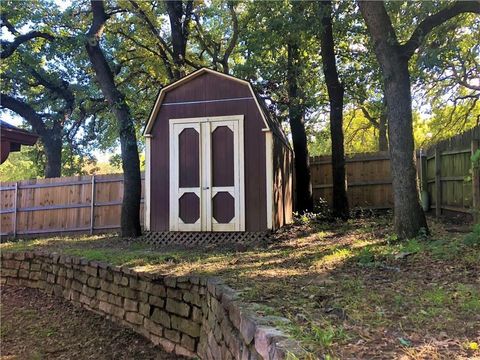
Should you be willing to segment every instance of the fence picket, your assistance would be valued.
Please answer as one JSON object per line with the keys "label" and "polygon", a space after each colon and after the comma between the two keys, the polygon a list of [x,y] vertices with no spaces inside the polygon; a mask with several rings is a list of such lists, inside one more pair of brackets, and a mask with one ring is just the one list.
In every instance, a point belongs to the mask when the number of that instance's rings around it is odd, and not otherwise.
{"label": "fence picket", "polygon": [[[476,168],[472,168],[472,203],[474,222],[476,223],[480,223],[480,174],[479,163]],[[472,140],[471,145],[471,155],[473,156],[480,147],[480,140]]]}

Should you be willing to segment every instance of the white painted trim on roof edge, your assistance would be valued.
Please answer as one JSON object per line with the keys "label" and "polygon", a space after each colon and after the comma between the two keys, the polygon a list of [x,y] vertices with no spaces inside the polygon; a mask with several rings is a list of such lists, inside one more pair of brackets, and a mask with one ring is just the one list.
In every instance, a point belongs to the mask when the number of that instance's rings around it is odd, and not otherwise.
{"label": "white painted trim on roof edge", "polygon": [[274,231],[273,210],[273,170],[273,135],[272,131],[266,131],[265,134],[266,156],[266,199],[267,221],[267,228]]}
{"label": "white painted trim on roof edge", "polygon": [[270,126],[269,126],[262,109],[251,85],[248,81],[240,79],[234,77],[220,72],[205,68],[202,68],[192,73],[161,89],[149,118],[143,134],[146,135],[150,134],[152,128],[161,106],[166,93],[171,90],[205,73],[209,73],[224,77],[230,80],[236,81],[245,85],[247,85],[255,102],[260,113],[266,128],[270,129]]}

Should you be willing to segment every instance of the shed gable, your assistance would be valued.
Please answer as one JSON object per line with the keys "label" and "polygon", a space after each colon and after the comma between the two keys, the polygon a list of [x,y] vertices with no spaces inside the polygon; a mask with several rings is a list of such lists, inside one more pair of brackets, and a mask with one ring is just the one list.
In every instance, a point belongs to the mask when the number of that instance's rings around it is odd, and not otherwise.
{"label": "shed gable", "polygon": [[161,90],[150,115],[144,131],[144,135],[150,135],[161,107],[168,106],[173,106],[173,104],[195,105],[219,102],[249,100],[253,100],[264,123],[266,129],[272,130],[269,119],[265,116],[263,108],[258,99],[251,85],[248,81],[243,80],[215,71],[205,68],[203,68],[165,87]]}

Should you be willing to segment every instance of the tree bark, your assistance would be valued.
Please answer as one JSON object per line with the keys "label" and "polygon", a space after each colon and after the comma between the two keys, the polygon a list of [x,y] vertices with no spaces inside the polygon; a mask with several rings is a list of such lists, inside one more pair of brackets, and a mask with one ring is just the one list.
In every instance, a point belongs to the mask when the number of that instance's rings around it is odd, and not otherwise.
{"label": "tree bark", "polygon": [[391,167],[394,202],[395,219],[394,224],[397,233],[400,237],[405,238],[417,236],[422,228],[428,229],[424,213],[420,205],[419,190],[416,168],[413,135],[411,102],[410,81],[408,69],[408,61],[392,62],[386,71],[385,88],[385,94],[389,102],[387,110],[389,121],[388,131],[390,144]]}
{"label": "tree bark", "polygon": [[402,238],[409,238],[417,236],[422,228],[428,231],[426,219],[420,204],[419,193],[415,162],[412,120],[412,106],[411,101],[410,78],[408,68],[408,59],[402,56],[396,36],[387,13],[382,2],[360,1],[359,6],[373,40],[375,49],[375,53],[381,67],[384,82],[385,96],[387,104],[388,130],[390,149],[392,181],[394,200],[394,225],[396,233]]}
{"label": "tree bark", "polygon": [[385,111],[383,111],[379,118],[379,123],[378,132],[379,130],[378,145],[379,151],[388,151],[387,127],[387,115]]}
{"label": "tree bark", "polygon": [[92,0],[91,3],[93,15],[93,20],[91,28],[87,34],[86,49],[96,75],[97,80],[103,93],[117,120],[117,125],[119,133],[121,147],[122,165],[124,176],[124,186],[121,219],[121,235],[125,237],[135,237],[141,235],[140,216],[141,183],[140,170],[140,166],[137,143],[133,119],[131,117],[129,108],[125,101],[123,94],[118,90],[114,81],[113,73],[106,60],[99,43],[107,17],[105,13],[103,1],[96,1]]}
{"label": "tree bark", "polygon": [[61,133],[56,134],[52,132],[48,137],[41,137],[42,142],[44,146],[44,150],[46,157],[45,178],[52,178],[61,176],[62,161],[62,140]]}
{"label": "tree bark", "polygon": [[336,64],[331,13],[332,13],[331,1],[321,1],[320,6],[322,25],[320,40],[323,70],[327,87],[330,106],[330,124],[332,148],[332,164],[333,186],[333,215],[338,218],[348,219],[349,215],[349,208],[347,194],[345,164],[344,140],[343,125],[343,111],[344,85],[340,82]]}
{"label": "tree bark", "polygon": [[179,0],[173,1],[165,0],[170,22],[173,53],[173,58],[175,66],[174,73],[175,78],[178,79],[185,76],[185,64],[186,46],[188,38],[188,25],[190,21],[193,7],[193,0],[187,0],[184,10],[183,0]]}
{"label": "tree bark", "polygon": [[295,158],[294,165],[295,165],[296,187],[296,210],[301,213],[313,211],[313,201],[309,157],[306,133],[304,119],[304,110],[299,100],[298,77],[298,46],[294,44],[288,44],[288,52],[287,75],[289,120],[291,129]]}

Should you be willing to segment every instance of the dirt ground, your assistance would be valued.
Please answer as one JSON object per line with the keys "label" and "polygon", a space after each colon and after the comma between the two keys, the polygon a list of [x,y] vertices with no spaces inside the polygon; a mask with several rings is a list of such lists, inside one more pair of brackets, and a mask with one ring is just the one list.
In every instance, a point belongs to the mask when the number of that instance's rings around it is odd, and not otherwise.
{"label": "dirt ground", "polygon": [[32,289],[3,286],[1,290],[1,314],[0,318],[1,330],[1,347],[0,359],[8,360],[19,359],[76,359],[155,359],[169,360],[180,358],[164,352],[144,338],[130,330],[113,323],[97,315],[75,306],[64,300],[46,295],[37,290]]}

